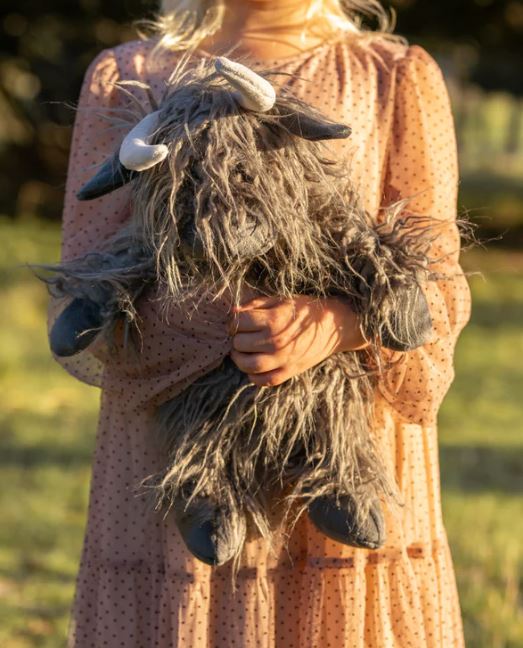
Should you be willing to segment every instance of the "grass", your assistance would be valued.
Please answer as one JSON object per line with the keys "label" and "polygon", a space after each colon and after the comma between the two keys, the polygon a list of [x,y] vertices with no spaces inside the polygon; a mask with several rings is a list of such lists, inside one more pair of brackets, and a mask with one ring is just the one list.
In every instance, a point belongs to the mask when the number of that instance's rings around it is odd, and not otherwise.
{"label": "grass", "polygon": [[521,403],[523,391],[523,368],[520,360],[523,356],[523,256],[499,251],[465,256],[465,265],[472,269],[483,268],[485,278],[472,277],[473,311],[471,322],[459,340],[456,355],[456,378],[440,413],[440,456],[442,476],[444,516],[454,557],[464,616],[467,644],[471,648],[515,648],[523,645],[523,620],[520,576],[523,572],[523,517],[521,513],[523,489],[523,409]]}
{"label": "grass", "polygon": [[[47,348],[44,317],[46,293],[26,269],[13,267],[27,261],[48,261],[58,258],[58,228],[31,221],[15,225],[0,219],[0,235],[6,251],[0,262],[0,280],[3,317],[0,326],[0,457],[3,479],[0,500],[3,523],[0,527],[0,645],[12,648],[63,646],[84,527],[99,392],[73,380],[51,360]],[[523,391],[523,333],[523,255],[494,252],[469,255],[467,267],[484,268],[487,279],[471,277],[474,299],[473,319],[459,341],[456,357],[456,378],[440,415],[441,460],[445,519],[454,555],[469,648],[515,648],[523,645],[519,575],[523,572],[521,544],[523,521],[521,511],[523,448],[521,395]]]}
{"label": "grass", "polygon": [[2,220],[0,230],[6,252],[0,266],[2,321],[0,328],[0,461],[3,478],[0,499],[3,523],[0,527],[0,645],[12,648],[31,646],[54,647],[63,645],[86,514],[89,468],[96,424],[97,391],[74,381],[53,362],[46,347],[45,316],[46,293],[27,269],[13,267],[28,260],[48,261],[58,258],[58,228],[31,223],[16,227]]}

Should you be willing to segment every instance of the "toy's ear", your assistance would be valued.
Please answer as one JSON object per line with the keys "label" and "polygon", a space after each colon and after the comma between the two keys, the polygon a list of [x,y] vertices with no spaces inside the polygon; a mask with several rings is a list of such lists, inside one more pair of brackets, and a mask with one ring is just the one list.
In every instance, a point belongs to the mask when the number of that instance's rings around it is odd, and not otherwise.
{"label": "toy's ear", "polygon": [[119,159],[119,154],[117,151],[113,156],[106,161],[100,168],[94,177],[89,180],[77,193],[78,200],[83,201],[91,200],[107,194],[127,184],[137,176],[138,172],[125,168],[121,163]]}
{"label": "toy's ear", "polygon": [[351,128],[345,124],[326,121],[325,119],[312,117],[298,111],[294,111],[293,113],[281,116],[279,121],[288,131],[297,136],[307,140],[316,141],[348,138],[351,133]]}

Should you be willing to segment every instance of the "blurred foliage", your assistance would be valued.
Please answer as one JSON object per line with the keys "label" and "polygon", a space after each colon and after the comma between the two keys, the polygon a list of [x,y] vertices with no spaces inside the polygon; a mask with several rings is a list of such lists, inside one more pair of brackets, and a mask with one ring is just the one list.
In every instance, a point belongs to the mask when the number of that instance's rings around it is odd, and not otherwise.
{"label": "blurred foliage", "polygon": [[[67,0],[2,0],[0,11],[0,159],[0,212],[14,215],[37,215],[52,218],[60,217],[74,106],[85,69],[92,58],[102,49],[136,37],[133,21],[153,15],[156,4],[153,0],[78,0],[74,3]],[[509,148],[521,139],[523,107],[517,97],[523,93],[519,62],[523,54],[523,5],[517,0],[392,0],[387,4],[398,11],[398,31],[407,35],[411,42],[419,42],[435,54],[455,87],[456,109],[464,119],[475,120],[476,115],[483,112],[481,88],[511,93],[508,122],[499,135]],[[476,144],[481,147],[492,131],[491,119],[483,122]],[[464,88],[472,84],[479,84],[474,103],[468,99],[463,109]],[[505,158],[494,157],[490,149],[486,157],[498,166],[505,166]],[[523,160],[519,143],[511,157]],[[523,204],[518,202],[519,217],[523,223]],[[487,196],[488,203],[495,203],[496,195]]]}
{"label": "blurred foliage", "polygon": [[432,51],[443,51],[454,54],[456,59],[455,63],[463,68],[470,80],[489,90],[502,90],[523,96],[523,78],[520,72],[521,67],[519,63],[523,55],[523,5],[520,0],[392,0],[389,4],[398,11],[398,31],[417,40],[421,39]]}
{"label": "blurred foliage", "polygon": [[[0,238],[8,245],[0,261],[0,298],[4,307],[0,328],[0,460],[3,479],[0,494],[0,646],[7,648],[56,648],[64,643],[86,516],[91,457],[94,444],[99,391],[74,380],[52,361],[47,346],[45,323],[46,291],[22,265],[26,262],[51,262],[59,255],[59,229],[56,223],[26,220],[17,223],[0,218]],[[486,278],[471,277],[474,298],[472,320],[457,344],[456,378],[440,414],[440,458],[442,474],[444,516],[456,567],[468,648],[520,648],[523,644],[523,627],[520,578],[523,571],[521,496],[523,489],[523,424],[521,414],[521,395],[523,391],[523,367],[513,361],[523,355],[523,339],[520,328],[523,317],[523,254],[475,251],[464,255],[464,265],[471,270],[483,269]]]}
{"label": "blurred foliage", "polygon": [[0,160],[4,170],[0,177],[0,210],[10,214],[35,213],[50,217],[60,217],[64,180],[74,111],[72,107],[76,101],[84,72],[90,61],[101,49],[137,37],[130,25],[132,21],[144,16],[151,3],[144,0],[124,0],[105,2],[98,0],[80,0],[76,3],[65,0],[49,0],[42,2],[27,0],[2,0],[0,12],[0,131]]}
{"label": "blurred foliage", "polygon": [[480,225],[480,236],[486,240],[491,239],[498,245],[523,249],[523,136],[523,101],[505,92],[486,92],[475,86],[461,86],[449,79],[449,87],[454,109],[459,149],[461,176],[459,203],[460,209]]}

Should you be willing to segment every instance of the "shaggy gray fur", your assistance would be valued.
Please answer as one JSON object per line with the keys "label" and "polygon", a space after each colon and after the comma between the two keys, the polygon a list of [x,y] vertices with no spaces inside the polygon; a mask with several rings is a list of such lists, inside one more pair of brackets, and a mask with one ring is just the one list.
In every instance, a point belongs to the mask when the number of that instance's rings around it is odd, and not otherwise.
{"label": "shaggy gray fur", "polygon": [[[301,293],[316,298],[335,295],[346,299],[360,316],[371,347],[364,352],[339,353],[277,387],[255,388],[229,359],[158,409],[157,424],[169,458],[163,473],[150,479],[163,506],[208,496],[233,516],[247,516],[259,533],[270,541],[275,527],[268,513],[274,492],[279,493],[283,506],[279,522],[298,516],[312,499],[325,494],[354,494],[360,516],[366,516],[372,501],[393,497],[395,488],[383,465],[372,434],[373,398],[382,345],[407,350],[424,343],[432,325],[421,287],[428,277],[430,220],[404,216],[392,209],[379,225],[361,208],[344,167],[330,160],[321,144],[300,138],[287,128],[298,111],[308,124],[326,122],[317,112],[288,94],[281,92],[273,109],[263,115],[240,109],[224,81],[204,67],[177,71],[160,106],[160,124],[152,143],[168,143],[170,155],[160,165],[138,174],[133,181],[131,223],[121,239],[132,236],[129,256],[111,249],[112,242],[101,254],[61,267],[51,285],[56,292],[99,299],[111,320],[122,307],[132,321],[135,298],[141,294],[143,274],[161,286],[165,306],[205,287],[237,303],[246,285],[264,294],[288,298]],[[234,557],[238,562],[241,542]]]}

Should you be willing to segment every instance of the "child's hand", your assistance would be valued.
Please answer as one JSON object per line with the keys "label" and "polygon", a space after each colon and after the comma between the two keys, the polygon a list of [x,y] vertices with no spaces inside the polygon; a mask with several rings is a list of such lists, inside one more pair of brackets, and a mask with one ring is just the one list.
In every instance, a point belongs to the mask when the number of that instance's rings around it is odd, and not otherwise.
{"label": "child's hand", "polygon": [[362,349],[367,345],[361,332],[357,316],[343,300],[335,298],[319,299],[307,296],[297,296],[293,299],[284,301],[273,297],[257,297],[233,309],[233,315],[229,323],[229,332],[232,336],[233,348],[230,356],[240,370],[246,373],[251,381],[257,386],[275,386],[317,364],[335,352]]}

